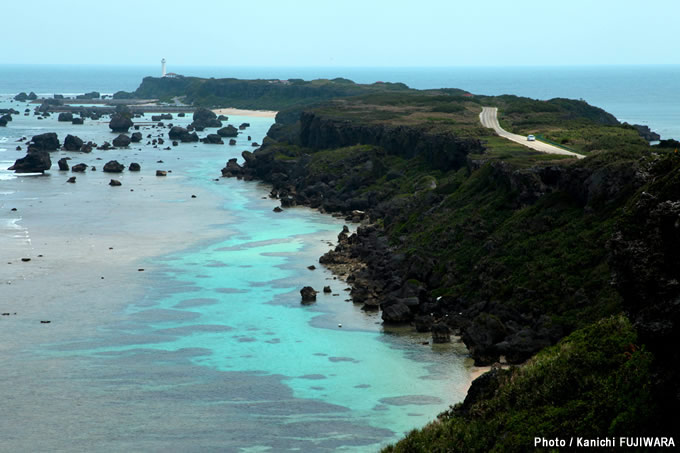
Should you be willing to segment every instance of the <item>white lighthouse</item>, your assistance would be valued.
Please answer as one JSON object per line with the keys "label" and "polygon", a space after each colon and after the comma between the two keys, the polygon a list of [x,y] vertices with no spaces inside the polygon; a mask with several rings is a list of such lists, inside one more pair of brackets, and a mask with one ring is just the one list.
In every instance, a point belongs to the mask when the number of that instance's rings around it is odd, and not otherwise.
{"label": "white lighthouse", "polygon": [[162,67],[162,77],[166,77],[166,60],[164,57],[161,61]]}

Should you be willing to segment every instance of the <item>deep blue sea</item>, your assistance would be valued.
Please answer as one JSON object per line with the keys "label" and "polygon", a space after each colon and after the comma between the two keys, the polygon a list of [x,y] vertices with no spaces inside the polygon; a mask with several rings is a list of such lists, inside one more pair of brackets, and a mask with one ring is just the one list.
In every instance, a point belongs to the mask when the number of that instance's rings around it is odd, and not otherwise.
{"label": "deep blue sea", "polygon": [[[666,138],[680,139],[680,65],[546,66],[516,67],[441,67],[423,68],[383,67],[377,68],[335,67],[196,67],[174,66],[169,62],[168,71],[186,75],[209,77],[304,79],[345,77],[360,83],[372,83],[376,81],[402,82],[413,88],[421,89],[442,88],[460,88],[479,94],[493,95],[512,94],[539,99],[559,97],[582,99],[615,115],[619,120],[649,126]],[[119,90],[131,91],[137,87],[144,76],[160,76],[160,64],[153,66],[118,66],[0,65],[0,94],[13,94],[31,89],[37,93],[51,93],[57,91],[76,93],[95,90],[105,93],[112,93]]]}
{"label": "deep blue sea", "polygon": [[[146,140],[130,148],[83,154],[56,150],[49,176],[15,175],[5,169],[25,153],[24,137],[55,131],[62,141],[68,133],[100,143],[115,138],[105,120],[76,125],[21,114],[0,131],[0,311],[12,314],[0,317],[0,375],[4,396],[0,426],[0,451],[306,451],[373,451],[413,428],[422,426],[451,404],[461,401],[469,384],[471,365],[461,344],[431,345],[427,335],[383,327],[378,314],[364,311],[347,300],[347,286],[318,264],[318,256],[331,247],[344,221],[301,207],[276,214],[265,184],[220,178],[219,168],[264,138],[273,118],[230,116],[229,124],[251,123],[234,145],[183,144],[167,149],[150,141],[168,133],[145,119],[137,119]],[[395,81],[417,88],[456,87],[483,94],[516,94],[543,99],[558,97],[582,98],[613,113],[621,120],[648,125],[666,137],[680,137],[680,66],[538,68],[189,68],[168,66],[168,71],[204,77],[281,78],[345,77],[360,82]],[[35,105],[11,101],[16,92],[76,94],[95,90],[104,93],[135,89],[145,75],[158,75],[161,67],[43,66],[0,66],[0,108],[33,109]],[[141,163],[142,172],[117,174],[123,186],[113,188],[100,166],[110,160]],[[64,156],[91,168],[70,185],[65,181],[74,173],[56,171],[56,161]],[[316,304],[302,307],[298,289],[309,284],[316,288],[331,285],[332,295],[320,295]],[[189,115],[171,121],[182,126],[192,120]],[[166,178],[155,177],[156,168],[171,171]]]}

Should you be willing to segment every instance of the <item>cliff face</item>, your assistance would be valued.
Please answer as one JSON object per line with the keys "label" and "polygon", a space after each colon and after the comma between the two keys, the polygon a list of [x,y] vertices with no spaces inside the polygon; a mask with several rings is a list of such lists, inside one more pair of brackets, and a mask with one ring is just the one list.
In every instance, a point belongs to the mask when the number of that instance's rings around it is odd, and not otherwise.
{"label": "cliff face", "polygon": [[[572,332],[587,329],[593,322],[625,311],[655,360],[634,379],[651,381],[651,397],[665,418],[679,407],[677,370],[662,360],[668,357],[673,365],[679,357],[673,346],[679,337],[680,225],[680,159],[671,154],[643,154],[637,150],[602,152],[576,162],[518,166],[487,155],[481,142],[419,128],[338,120],[309,112],[275,125],[264,145],[254,153],[244,152],[244,167],[233,161],[222,171],[225,176],[262,179],[273,184],[271,196],[279,198],[283,207],[302,204],[343,215],[362,224],[354,235],[340,234],[338,246],[319,260],[344,275],[353,287],[351,296],[367,310],[381,310],[384,322],[410,323],[419,331],[432,331],[434,341],[443,341],[452,333],[460,335],[478,365],[491,364],[503,357],[510,363],[521,363]],[[617,379],[618,367],[603,371],[602,380]],[[495,397],[486,394],[478,404]]]}
{"label": "cliff face", "polygon": [[301,146],[315,150],[342,148],[359,144],[379,146],[388,153],[408,159],[420,156],[424,158],[427,163],[443,171],[459,168],[466,164],[466,158],[469,153],[482,151],[482,146],[479,140],[473,139],[461,139],[450,133],[429,133],[421,128],[404,126],[390,126],[382,124],[359,124],[348,121],[340,121],[321,117],[313,113],[303,112],[300,118],[300,126],[299,141]]}

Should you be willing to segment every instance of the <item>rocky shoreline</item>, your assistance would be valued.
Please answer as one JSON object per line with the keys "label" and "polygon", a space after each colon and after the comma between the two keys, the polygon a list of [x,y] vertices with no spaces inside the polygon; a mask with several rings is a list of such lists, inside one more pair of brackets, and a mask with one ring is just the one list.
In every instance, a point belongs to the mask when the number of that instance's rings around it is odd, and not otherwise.
{"label": "rocky shoreline", "polygon": [[[532,205],[550,194],[566,194],[584,212],[606,210],[611,201],[631,193],[650,181],[649,169],[642,166],[615,166],[602,162],[592,165],[545,165],[520,170],[502,162],[479,160],[470,156],[483,150],[485,146],[477,141],[442,135],[428,135],[414,128],[358,125],[319,117],[312,113],[304,113],[292,128],[293,119],[280,115],[261,148],[243,152],[243,166],[232,158],[222,170],[222,176],[261,180],[273,185],[270,197],[280,199],[282,210],[295,205],[303,205],[345,217],[349,221],[361,223],[354,234],[342,231],[337,246],[318,260],[344,278],[352,286],[351,295],[354,302],[366,310],[381,310],[384,323],[409,324],[419,332],[432,332],[433,342],[447,342],[452,335],[460,336],[478,367],[498,363],[521,364],[547,346],[554,344],[570,332],[554,321],[553,314],[539,309],[522,310],[505,302],[494,294],[493,283],[485,282],[485,269],[480,265],[479,283],[487,297],[480,299],[437,294],[433,290],[450,284],[456,273],[449,263],[442,263],[418,251],[408,256],[399,251],[394,239],[391,243],[382,224],[414,209],[413,202],[365,188],[376,175],[390,179],[393,170],[381,167],[386,155],[417,156],[443,169],[465,169],[472,173],[483,167],[489,172],[488,181],[510,187],[513,195],[509,202],[515,210]],[[343,148],[357,143],[363,144],[362,152],[346,156],[319,171],[309,154],[318,150]],[[435,209],[446,197],[426,185],[420,202]],[[350,181],[340,191],[336,181],[341,175]],[[574,289],[575,293],[587,303],[584,291]],[[289,152],[292,146],[297,152]]]}

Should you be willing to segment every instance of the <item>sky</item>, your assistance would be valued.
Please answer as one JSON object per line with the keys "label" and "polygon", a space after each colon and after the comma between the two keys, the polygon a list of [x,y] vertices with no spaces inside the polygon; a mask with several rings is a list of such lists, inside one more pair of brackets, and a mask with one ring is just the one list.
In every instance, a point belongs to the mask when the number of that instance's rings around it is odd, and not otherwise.
{"label": "sky", "polygon": [[232,66],[390,66],[394,67],[632,64],[680,64],[680,0],[648,0],[644,2],[628,0],[425,0],[413,1],[391,0],[194,0],[188,1],[166,0],[22,0],[3,2],[3,41],[0,64],[76,64],[141,65],[154,64],[163,57],[177,65]]}

